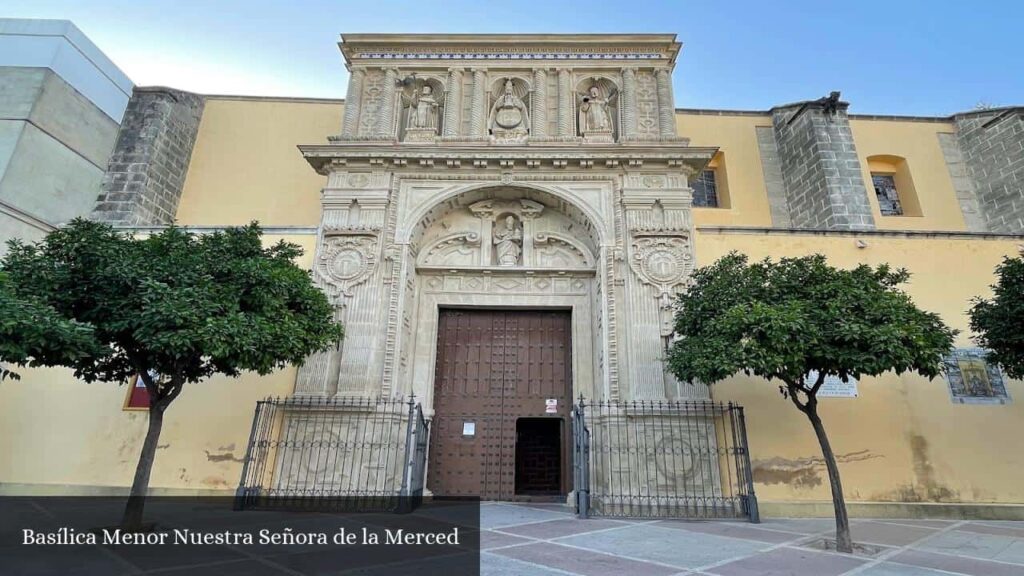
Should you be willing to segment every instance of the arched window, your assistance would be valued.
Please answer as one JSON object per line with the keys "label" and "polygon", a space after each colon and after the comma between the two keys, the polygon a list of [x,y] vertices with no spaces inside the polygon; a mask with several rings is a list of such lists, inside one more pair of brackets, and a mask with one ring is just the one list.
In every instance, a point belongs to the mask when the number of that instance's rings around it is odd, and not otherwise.
{"label": "arched window", "polygon": [[909,166],[905,158],[892,155],[876,155],[866,158],[871,179],[870,183],[874,191],[880,212],[882,216],[922,216],[920,205],[910,172]]}

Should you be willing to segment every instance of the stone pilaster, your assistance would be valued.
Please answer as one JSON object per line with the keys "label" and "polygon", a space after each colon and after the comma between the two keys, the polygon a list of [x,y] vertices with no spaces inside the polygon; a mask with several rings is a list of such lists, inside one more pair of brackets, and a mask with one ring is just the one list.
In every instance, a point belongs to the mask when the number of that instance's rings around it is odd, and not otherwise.
{"label": "stone pilaster", "polygon": [[348,138],[355,137],[358,133],[358,127],[365,72],[362,68],[354,68],[351,73],[345,103],[345,109],[342,130],[342,136]]}
{"label": "stone pilaster", "polygon": [[773,128],[765,126],[756,128],[756,135],[769,204],[773,227],[787,228],[792,226],[786,192],[785,182],[782,173],[778,150],[775,140]]}
{"label": "stone pilaster", "polygon": [[846,111],[848,104],[843,102],[828,103],[821,99],[772,109],[773,126],[785,188],[791,223],[793,227],[841,230],[859,230],[874,229],[875,225],[859,159],[853,139]]}
{"label": "stone pilaster", "polygon": [[957,139],[969,177],[973,184],[987,231],[999,233],[1024,233],[1024,107],[1011,107],[973,112],[956,115]]}
{"label": "stone pilaster", "polygon": [[452,68],[448,70],[447,89],[447,94],[445,98],[443,136],[448,137],[457,137],[461,131],[462,93],[462,74],[463,72],[461,68]]}
{"label": "stone pilaster", "polygon": [[382,88],[382,99],[380,105],[380,114],[378,118],[378,123],[377,136],[388,140],[396,138],[395,115],[395,109],[397,96],[396,87],[398,80],[398,70],[394,68],[386,68]]}
{"label": "stone pilaster", "polygon": [[483,137],[486,133],[486,109],[487,105],[486,100],[487,89],[486,85],[487,77],[486,70],[478,68],[473,70],[473,89],[471,103],[471,112],[470,135],[474,137]]}
{"label": "stone pilaster", "polygon": [[531,117],[532,135],[538,137],[543,137],[547,135],[547,71],[543,69],[535,69],[533,72],[533,93],[531,97]]}
{"label": "stone pilaster", "polygon": [[574,136],[573,102],[574,96],[571,83],[571,73],[569,69],[562,68],[558,70],[558,85],[559,89],[558,98],[558,136],[567,138]]}
{"label": "stone pilaster", "polygon": [[973,182],[970,177],[956,134],[950,133],[938,133],[937,137],[951,178],[965,224],[969,231],[978,232],[986,232],[987,228],[984,214],[981,212],[980,203]]}
{"label": "stone pilaster", "polygon": [[673,99],[671,73],[667,68],[661,68],[656,71],[657,94],[658,98],[660,136],[670,138],[676,136],[675,115],[674,101]]}
{"label": "stone pilaster", "polygon": [[637,129],[636,106],[636,69],[632,67],[627,67],[622,69],[622,90],[619,98],[622,110],[622,135],[624,140],[632,139],[636,137]]}
{"label": "stone pilaster", "polygon": [[200,95],[167,88],[135,88],[124,115],[101,185],[101,190],[90,218],[116,225],[138,226],[171,224],[175,218],[204,106],[204,99]]}

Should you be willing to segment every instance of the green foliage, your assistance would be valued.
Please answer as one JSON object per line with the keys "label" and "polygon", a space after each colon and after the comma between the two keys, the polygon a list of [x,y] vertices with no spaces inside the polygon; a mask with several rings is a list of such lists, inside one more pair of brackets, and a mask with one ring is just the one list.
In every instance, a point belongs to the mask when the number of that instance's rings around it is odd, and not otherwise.
{"label": "green foliage", "polygon": [[[7,275],[0,270],[0,362],[22,366],[65,365],[94,354],[98,351],[98,345],[93,336],[92,326],[62,317],[58,312],[44,302],[29,295],[22,297],[13,292]],[[5,378],[18,379],[19,375],[0,364],[0,381]]]}
{"label": "green foliage", "polygon": [[[282,242],[264,249],[258,224],[205,235],[192,235],[175,226],[143,239],[121,234],[104,224],[78,219],[34,245],[12,244],[0,267],[5,277],[0,304],[4,313],[0,331],[0,361],[18,365],[60,365],[72,368],[85,381],[125,381],[134,373],[162,375],[152,392],[159,398],[176,395],[183,383],[198,382],[217,372],[236,377],[242,370],[264,374],[289,364],[300,364],[307,355],[334,345],[342,338],[342,328],[333,321],[333,309],[324,294],[314,286],[308,274],[292,262],[302,252],[298,246]],[[15,310],[13,321],[5,312]]]}
{"label": "green foliage", "polygon": [[[732,253],[693,274],[695,283],[678,301],[679,309],[675,318],[676,338],[667,357],[671,372],[682,381],[713,383],[739,372],[784,381],[790,394],[798,390],[814,394],[826,374],[846,379],[879,374],[891,370],[900,373],[912,369],[930,378],[940,373],[942,356],[952,347],[954,334],[936,314],[920,311],[906,294],[897,288],[910,277],[905,270],[894,270],[885,264],[875,268],[865,265],[846,271],[829,266],[822,255],[749,263],[744,255]],[[804,377],[813,370],[820,374],[817,386],[804,387]]]}
{"label": "green foliage", "polygon": [[1024,258],[1005,258],[997,268],[998,282],[992,286],[994,295],[991,300],[976,298],[970,312],[970,328],[978,334],[976,339],[979,345],[989,350],[988,360],[1000,364],[1010,377],[1018,379],[1024,378]]}

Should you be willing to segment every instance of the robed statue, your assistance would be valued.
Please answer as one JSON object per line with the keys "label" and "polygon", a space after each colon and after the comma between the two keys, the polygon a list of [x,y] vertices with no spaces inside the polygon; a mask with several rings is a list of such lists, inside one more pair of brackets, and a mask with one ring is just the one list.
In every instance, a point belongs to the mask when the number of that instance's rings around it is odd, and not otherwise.
{"label": "robed statue", "polygon": [[604,97],[599,86],[594,84],[584,93],[580,95],[578,122],[580,133],[585,136],[589,134],[612,133],[614,125],[611,110],[611,106],[617,98],[617,91],[613,91],[608,97]]}
{"label": "robed statue", "polygon": [[423,86],[414,90],[409,101],[407,123],[407,127],[413,129],[427,129],[436,130],[438,123],[438,112],[439,104],[433,94],[433,90],[432,86],[428,84],[424,84]]}
{"label": "robed statue", "polygon": [[515,266],[519,264],[521,253],[522,231],[517,227],[515,217],[510,215],[505,219],[504,227],[500,228],[493,233],[493,242],[496,247],[496,255],[499,266]]}
{"label": "robed statue", "polygon": [[511,79],[507,79],[504,85],[504,93],[497,97],[491,109],[488,126],[492,134],[498,135],[503,134],[526,134],[530,128],[530,120],[527,106],[520,97],[515,94],[514,85]]}

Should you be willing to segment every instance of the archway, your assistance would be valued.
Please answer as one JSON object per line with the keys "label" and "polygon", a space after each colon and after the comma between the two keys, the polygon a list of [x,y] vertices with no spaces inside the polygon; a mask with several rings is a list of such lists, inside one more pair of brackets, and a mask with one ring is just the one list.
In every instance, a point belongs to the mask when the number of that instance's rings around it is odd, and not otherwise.
{"label": "archway", "polygon": [[[569,413],[575,395],[594,396],[595,384],[601,382],[602,321],[600,264],[604,255],[601,230],[585,212],[570,200],[536,188],[500,185],[472,189],[443,197],[421,210],[408,234],[408,333],[402,357],[409,358],[408,389],[422,399],[426,412],[434,418],[428,487],[443,495],[474,495],[502,499],[522,496],[540,484],[524,481],[525,461],[546,450],[543,460],[559,471],[544,477],[561,479],[557,489],[541,482],[557,495],[571,490],[569,451]],[[561,446],[561,457],[552,457],[552,446]]]}

